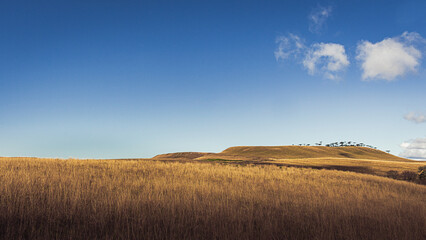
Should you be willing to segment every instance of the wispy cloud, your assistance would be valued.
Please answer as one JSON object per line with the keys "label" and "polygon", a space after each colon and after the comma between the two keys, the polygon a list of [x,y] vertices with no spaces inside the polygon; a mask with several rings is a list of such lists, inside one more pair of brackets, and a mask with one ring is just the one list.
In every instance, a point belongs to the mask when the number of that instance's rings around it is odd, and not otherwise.
{"label": "wispy cloud", "polygon": [[404,119],[417,123],[425,123],[426,121],[426,116],[425,114],[421,114],[412,112],[409,113],[404,116]]}
{"label": "wispy cloud", "polygon": [[327,19],[331,14],[332,10],[332,6],[324,7],[321,6],[313,10],[312,13],[308,16],[309,20],[309,30],[314,33],[319,33],[323,28]]}
{"label": "wispy cloud", "polygon": [[306,46],[304,40],[298,36],[293,34],[289,34],[286,36],[281,36],[276,39],[277,47],[274,54],[277,61],[284,60],[291,58],[303,65],[307,70],[310,75],[321,75],[326,78],[334,80],[338,80],[339,78],[338,74],[342,71],[350,64],[343,45],[332,43],[315,43],[310,46]]}
{"label": "wispy cloud", "polygon": [[290,57],[296,57],[306,48],[302,39],[296,35],[292,34],[288,34],[288,36],[281,36],[276,39],[276,42],[278,45],[277,49],[274,52],[275,57],[277,61],[281,59],[286,59]]}
{"label": "wispy cloud", "polygon": [[424,44],[425,40],[417,33],[411,33],[405,32],[400,36],[392,38],[388,38],[376,43],[372,43],[368,41],[363,41],[359,43],[357,47],[358,53],[356,58],[361,62],[361,67],[363,72],[362,77],[363,80],[383,79],[384,80],[391,81],[404,75],[409,72],[416,72],[423,54],[414,46],[418,44]]}
{"label": "wispy cloud", "polygon": [[308,70],[309,74],[313,75],[319,72],[326,78],[334,80],[338,79],[338,73],[346,68],[349,64],[349,62],[345,50],[344,46],[339,44],[333,43],[318,43],[313,45],[308,51],[303,61],[304,67]]}
{"label": "wispy cloud", "polygon": [[420,160],[426,160],[426,138],[418,138],[416,139],[404,142],[400,145],[403,150],[400,155],[402,157]]}

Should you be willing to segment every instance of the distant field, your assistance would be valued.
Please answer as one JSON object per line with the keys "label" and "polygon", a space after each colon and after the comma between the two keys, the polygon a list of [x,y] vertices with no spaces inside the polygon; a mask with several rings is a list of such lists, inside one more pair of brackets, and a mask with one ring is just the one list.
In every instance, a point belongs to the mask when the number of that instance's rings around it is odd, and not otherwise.
{"label": "distant field", "polygon": [[[270,165],[240,165],[221,162],[221,158],[210,158],[209,163],[193,161],[117,160],[72,160],[13,158],[0,158],[0,239],[7,239],[426,239],[426,186],[372,175],[332,170],[285,167]],[[298,163],[311,164],[308,160],[295,159]]]}

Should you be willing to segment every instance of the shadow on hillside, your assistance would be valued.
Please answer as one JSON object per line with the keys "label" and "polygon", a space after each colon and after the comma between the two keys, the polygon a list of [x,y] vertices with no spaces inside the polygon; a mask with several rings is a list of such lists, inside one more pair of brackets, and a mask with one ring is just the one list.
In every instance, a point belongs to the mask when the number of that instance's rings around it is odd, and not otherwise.
{"label": "shadow on hillside", "polygon": [[337,170],[344,171],[349,171],[353,172],[370,174],[374,174],[374,171],[367,167],[355,166],[348,166],[332,165],[329,165],[325,166],[320,166],[322,167],[314,166],[310,168],[321,169]]}
{"label": "shadow on hillside", "polygon": [[[211,163],[229,164],[234,165],[240,165],[244,166],[249,165],[269,165],[281,167],[288,167],[305,168],[316,169],[320,170],[323,169],[332,170],[347,171],[368,174],[377,175],[373,170],[367,167],[360,166],[330,165],[314,166],[316,165],[303,165],[293,164],[277,163],[267,162],[267,159],[245,160],[238,160],[216,159],[205,159],[198,162]],[[175,160],[182,163],[189,163],[194,161],[192,160],[181,160]],[[170,161],[170,159],[166,160],[167,159],[154,159],[157,161]]]}
{"label": "shadow on hillside", "polygon": [[351,166],[331,165],[317,166],[305,165],[285,164],[280,164],[280,165],[288,167],[306,168],[317,169],[337,170],[342,171],[349,171],[353,172],[370,174],[374,174],[374,171],[367,167],[355,166]]}
{"label": "shadow on hillside", "polygon": [[282,163],[274,163],[258,161],[229,161],[225,162],[228,164],[249,165],[271,165],[285,167],[307,168],[314,169],[319,169],[317,170],[323,169],[332,170],[347,171],[360,173],[371,174],[376,175],[374,171],[371,169],[367,167],[360,166],[328,165],[319,166],[307,165],[288,164]]}

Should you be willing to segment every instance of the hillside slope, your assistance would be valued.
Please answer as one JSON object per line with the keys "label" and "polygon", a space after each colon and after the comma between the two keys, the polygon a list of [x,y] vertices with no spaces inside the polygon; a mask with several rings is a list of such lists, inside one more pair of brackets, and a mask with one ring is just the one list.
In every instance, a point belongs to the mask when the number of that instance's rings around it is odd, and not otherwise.
{"label": "hillside slope", "polygon": [[273,159],[289,159],[312,158],[322,158],[326,157],[333,158],[366,159],[375,160],[380,160],[404,162],[414,162],[414,161],[389,154],[379,150],[363,147],[354,147],[350,146],[346,147],[336,147],[314,146],[239,146],[237,147],[231,147],[221,152],[220,155],[226,155],[246,157],[257,157]]}

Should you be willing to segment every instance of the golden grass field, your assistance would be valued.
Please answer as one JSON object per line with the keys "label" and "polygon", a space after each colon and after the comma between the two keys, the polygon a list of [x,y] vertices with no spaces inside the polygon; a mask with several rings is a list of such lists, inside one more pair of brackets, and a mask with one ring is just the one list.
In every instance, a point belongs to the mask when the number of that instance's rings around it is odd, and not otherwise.
{"label": "golden grass field", "polygon": [[0,239],[7,239],[408,239],[426,239],[426,186],[367,174],[334,170],[285,167],[270,165],[243,165],[200,161],[120,160],[73,160],[22,158],[0,158]]}

